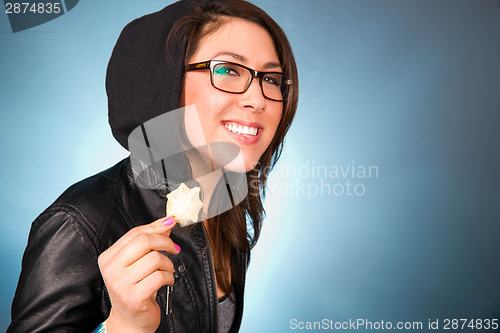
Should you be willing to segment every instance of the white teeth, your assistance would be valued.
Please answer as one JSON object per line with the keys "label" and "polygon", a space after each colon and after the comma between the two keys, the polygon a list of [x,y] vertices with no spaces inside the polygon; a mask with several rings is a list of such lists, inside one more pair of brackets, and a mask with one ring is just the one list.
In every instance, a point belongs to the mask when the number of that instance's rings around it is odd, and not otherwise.
{"label": "white teeth", "polygon": [[242,134],[255,136],[257,134],[258,130],[257,128],[252,127],[244,126],[233,124],[225,124],[224,126],[230,131],[237,134]]}

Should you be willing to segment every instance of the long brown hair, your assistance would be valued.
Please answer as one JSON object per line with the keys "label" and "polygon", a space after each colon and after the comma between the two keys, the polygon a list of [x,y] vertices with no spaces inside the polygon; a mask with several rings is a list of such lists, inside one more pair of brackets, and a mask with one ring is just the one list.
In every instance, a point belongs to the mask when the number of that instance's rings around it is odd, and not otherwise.
{"label": "long brown hair", "polygon": [[222,214],[207,220],[207,231],[214,261],[217,282],[220,289],[225,293],[229,295],[231,291],[231,281],[229,273],[231,266],[231,255],[232,251],[247,253],[254,247],[260,235],[262,223],[265,213],[262,202],[265,196],[265,190],[268,175],[280,157],[283,148],[284,140],[295,114],[298,101],[298,75],[296,65],[291,47],[285,34],[278,24],[264,11],[251,3],[241,0],[217,0],[213,1],[201,1],[195,4],[192,13],[179,20],[173,28],[169,37],[174,36],[183,42],[186,46],[185,59],[185,66],[197,50],[198,44],[203,37],[214,32],[224,24],[226,18],[239,18],[258,24],[268,31],[274,42],[283,71],[292,82],[285,93],[287,98],[283,103],[283,110],[281,119],[275,134],[269,146],[260,158],[256,167],[247,173],[248,197],[232,209]]}

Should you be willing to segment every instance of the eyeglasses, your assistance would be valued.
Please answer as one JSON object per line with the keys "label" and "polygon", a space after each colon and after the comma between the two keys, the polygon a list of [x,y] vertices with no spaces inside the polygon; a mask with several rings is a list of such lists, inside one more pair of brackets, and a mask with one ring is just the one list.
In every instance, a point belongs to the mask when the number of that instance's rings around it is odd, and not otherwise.
{"label": "eyeglasses", "polygon": [[211,83],[213,87],[219,90],[230,93],[241,94],[247,91],[251,84],[254,78],[258,78],[263,96],[271,100],[281,102],[287,99],[288,91],[288,86],[292,84],[292,81],[286,77],[282,72],[260,72],[236,63],[216,60],[201,62],[187,65],[187,71],[193,71],[210,69],[210,73]]}

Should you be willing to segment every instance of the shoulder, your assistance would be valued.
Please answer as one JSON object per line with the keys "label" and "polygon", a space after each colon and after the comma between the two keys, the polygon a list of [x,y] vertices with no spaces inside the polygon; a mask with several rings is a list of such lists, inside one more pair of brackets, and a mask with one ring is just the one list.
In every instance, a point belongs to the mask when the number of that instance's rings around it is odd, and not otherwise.
{"label": "shoulder", "polygon": [[125,181],[127,160],[123,160],[111,168],[77,183],[70,187],[33,222],[22,263],[22,269],[12,307],[12,321],[9,331],[23,332],[60,330],[64,326],[69,330],[70,325],[89,331],[106,317],[106,310],[109,305],[98,266],[97,259],[100,254],[114,240],[112,234],[119,227],[107,228],[117,219],[116,210],[122,185]]}
{"label": "shoulder", "polygon": [[115,215],[121,192],[123,183],[127,175],[128,159],[124,159],[112,167],[97,174],[87,178],[71,186],[33,222],[31,233],[44,233],[42,230],[53,233],[62,228],[77,230],[79,234],[85,234],[90,237],[95,246],[99,251],[104,246],[103,241],[106,231],[111,219]]}
{"label": "shoulder", "polygon": [[90,201],[94,201],[99,199],[103,196],[108,196],[118,189],[126,171],[128,163],[128,159],[124,159],[108,169],[85,179],[71,186],[55,201],[53,205],[83,206]]}

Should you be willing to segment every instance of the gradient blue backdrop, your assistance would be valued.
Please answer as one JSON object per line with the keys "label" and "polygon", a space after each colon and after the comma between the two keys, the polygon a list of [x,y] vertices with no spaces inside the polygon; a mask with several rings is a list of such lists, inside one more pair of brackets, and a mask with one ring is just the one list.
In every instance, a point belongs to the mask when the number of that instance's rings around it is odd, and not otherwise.
{"label": "gradient blue backdrop", "polygon": [[[254,250],[249,272],[242,332],[290,332],[290,319],[301,321],[365,319],[373,321],[423,321],[448,318],[500,318],[500,144],[500,3],[493,0],[336,0],[326,1],[254,0],[283,26],[294,48],[300,76],[300,104],[277,170],[271,179],[266,205],[268,214],[260,241]],[[127,155],[111,135],[107,122],[107,108],[104,81],[107,62],[121,29],[132,19],[163,8],[169,1],[150,0],[83,1],[60,18],[24,32],[12,34],[5,12],[0,13],[0,140],[1,144],[0,193],[0,331],[6,328],[31,221],[73,183],[110,166]],[[375,166],[378,173],[369,178],[359,174],[312,174],[317,170]],[[358,195],[347,195],[347,181],[357,185]]]}

